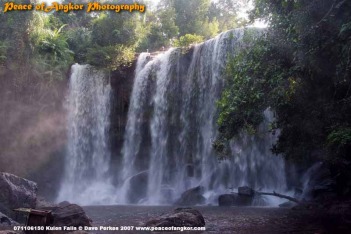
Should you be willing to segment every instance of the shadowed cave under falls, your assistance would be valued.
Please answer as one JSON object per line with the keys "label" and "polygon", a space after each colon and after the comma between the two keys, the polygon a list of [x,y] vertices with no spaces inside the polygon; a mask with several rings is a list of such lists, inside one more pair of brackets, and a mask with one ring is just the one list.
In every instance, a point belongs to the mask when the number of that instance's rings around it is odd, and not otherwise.
{"label": "shadowed cave under falls", "polygon": [[[272,155],[270,149],[278,137],[269,132],[269,125],[274,119],[273,114],[268,108],[264,113],[264,119],[255,135],[242,134],[234,141],[230,143],[231,155],[227,160],[219,161],[212,147],[212,143],[218,134],[216,125],[217,113],[216,103],[220,96],[225,82],[224,74],[229,56],[234,56],[246,45],[243,39],[245,29],[236,29],[221,34],[217,37],[195,46],[188,51],[173,48],[152,58],[148,53],[141,53],[137,62],[132,93],[130,99],[127,124],[124,135],[124,141],[118,165],[111,164],[111,153],[108,145],[114,143],[109,140],[111,90],[108,75],[94,69],[88,65],[73,65],[67,104],[68,114],[68,135],[69,139],[64,176],[58,198],[59,201],[66,200],[84,205],[136,204],[145,205],[173,205],[186,190],[203,185],[206,204],[216,204],[219,194],[229,193],[239,187],[247,185],[257,190],[287,193],[284,161],[280,156]],[[275,206],[282,202],[280,198],[265,196],[265,205]],[[254,205],[263,204],[258,200]]]}

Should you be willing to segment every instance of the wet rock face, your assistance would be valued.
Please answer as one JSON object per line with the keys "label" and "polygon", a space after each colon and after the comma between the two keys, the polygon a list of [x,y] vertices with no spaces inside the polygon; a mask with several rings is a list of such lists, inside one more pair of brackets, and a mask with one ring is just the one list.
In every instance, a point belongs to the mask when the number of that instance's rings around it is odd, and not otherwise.
{"label": "wet rock face", "polygon": [[82,207],[79,206],[75,204],[71,204],[67,202],[63,202],[58,205],[58,206],[53,208],[52,210],[53,222],[52,226],[58,226],[56,227],[65,226],[72,226],[76,227],[83,226],[92,226],[90,218],[88,217]]}
{"label": "wet rock face", "polygon": [[177,208],[172,212],[168,214],[163,215],[157,218],[151,220],[146,223],[145,226],[152,227],[203,227],[205,226],[205,222],[204,218],[201,213],[197,210],[190,208]]}
{"label": "wet rock face", "polygon": [[38,188],[36,183],[16,176],[11,174],[7,173],[0,172],[0,211],[12,218],[16,217],[12,209],[21,208],[35,208],[36,204],[37,196],[37,192]]}
{"label": "wet rock face", "polygon": [[200,186],[197,187],[193,188],[186,191],[182,194],[180,199],[176,202],[176,205],[186,206],[193,205],[199,205],[204,204],[206,200],[204,196],[203,197],[204,187]]}

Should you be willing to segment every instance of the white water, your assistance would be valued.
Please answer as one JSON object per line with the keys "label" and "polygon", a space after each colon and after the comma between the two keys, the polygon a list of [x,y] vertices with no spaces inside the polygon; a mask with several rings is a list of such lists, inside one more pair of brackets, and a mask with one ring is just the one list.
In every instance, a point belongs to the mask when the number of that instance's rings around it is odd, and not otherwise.
{"label": "white water", "polygon": [[107,78],[103,72],[95,70],[90,65],[80,65],[76,64],[72,66],[72,72],[70,80],[69,92],[67,100],[68,116],[67,124],[68,140],[64,177],[57,200],[60,201],[66,200],[83,205],[90,204],[101,204],[110,203],[115,189],[110,182],[108,174],[109,174],[110,155],[108,134],[110,123],[110,108],[111,88]]}
{"label": "white water", "polygon": [[[280,157],[272,155],[270,148],[277,137],[268,132],[268,124],[273,121],[273,114],[268,110],[264,113],[265,121],[261,124],[257,136],[250,136],[243,134],[236,141],[231,144],[232,155],[229,160],[219,162],[211,144],[217,135],[216,116],[216,104],[224,84],[224,72],[228,54],[234,55],[245,45],[242,39],[244,30],[240,29],[223,33],[215,38],[199,45],[186,55],[179,49],[172,49],[147,62],[147,54],[141,54],[139,58],[130,106],[123,150],[123,161],[120,185],[117,189],[116,203],[157,205],[174,203],[181,195],[186,190],[200,185],[204,187],[207,203],[215,203],[219,194],[228,192],[240,186],[248,185],[256,189],[281,192],[285,192],[286,187],[284,162]],[[275,199],[270,199],[270,204],[275,204]]]}
{"label": "white water", "polygon": [[[264,114],[264,121],[260,126],[255,136],[242,134],[230,143],[231,155],[228,160],[219,161],[212,147],[212,142],[217,136],[217,120],[216,102],[219,98],[224,85],[224,74],[229,55],[233,56],[245,46],[249,46],[243,41],[244,29],[239,29],[223,33],[213,39],[198,45],[187,52],[177,49],[172,49],[153,58],[143,52],[138,59],[130,102],[123,147],[121,152],[123,158],[118,170],[110,167],[110,144],[114,143],[109,141],[111,88],[104,73],[86,65],[73,65],[68,98],[68,143],[64,177],[57,201],[67,200],[83,205],[112,204],[138,204],[153,205],[174,204],[184,191],[199,186],[204,186],[204,194],[207,203],[216,204],[219,194],[231,192],[240,186],[247,185],[257,190],[286,192],[286,185],[284,163],[281,157],[273,155],[270,150],[278,135],[272,135],[268,130],[268,125],[274,120],[272,111],[266,110]],[[279,199],[270,198],[266,201],[271,205],[278,205]],[[118,178],[114,182],[111,178]]]}

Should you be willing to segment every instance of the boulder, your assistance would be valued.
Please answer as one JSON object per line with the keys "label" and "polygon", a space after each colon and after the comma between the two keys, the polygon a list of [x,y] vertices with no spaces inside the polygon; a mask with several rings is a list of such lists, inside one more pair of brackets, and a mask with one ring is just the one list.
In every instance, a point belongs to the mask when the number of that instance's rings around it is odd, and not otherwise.
{"label": "boulder", "polygon": [[21,208],[35,208],[36,204],[37,194],[37,183],[33,182],[8,173],[0,172],[0,212],[2,212],[10,217],[14,218],[16,216],[12,209]]}
{"label": "boulder", "polygon": [[72,226],[76,227],[83,226],[92,226],[91,222],[93,222],[87,216],[83,208],[75,204],[71,204],[67,202],[63,202],[58,205],[58,206],[53,208],[52,210],[53,222],[52,226]]}
{"label": "boulder", "polygon": [[152,227],[203,227],[205,226],[205,222],[204,218],[201,213],[197,210],[190,208],[177,208],[172,212],[168,214],[165,214],[157,218],[151,220],[146,223],[145,226]]}
{"label": "boulder", "polygon": [[0,230],[3,230],[9,228],[13,229],[11,227],[16,225],[20,225],[19,224],[10,218],[8,217],[4,214],[0,212]]}
{"label": "boulder", "polygon": [[296,204],[296,203],[289,201],[279,204],[279,207],[284,208],[291,208],[297,205]]}
{"label": "boulder", "polygon": [[255,190],[254,190],[251,188],[247,186],[242,186],[244,187],[239,187],[238,189],[238,193],[239,195],[253,197],[255,194]]}
{"label": "boulder", "polygon": [[183,193],[176,203],[176,205],[185,206],[197,205],[201,205],[205,203],[206,201],[205,197],[203,195],[204,191],[204,187],[200,186],[193,188],[188,190]]}
{"label": "boulder", "polygon": [[53,207],[58,206],[52,202],[47,201],[45,198],[38,196],[37,198],[36,209],[40,209],[49,207]]}
{"label": "boulder", "polygon": [[307,171],[303,177],[303,181],[305,181],[304,189],[302,195],[302,199],[309,201],[318,200],[325,200],[327,201],[331,199],[335,198],[336,194],[334,192],[336,181],[332,177],[329,167],[324,163],[316,163]]}
{"label": "boulder", "polygon": [[254,197],[247,196],[243,196],[236,193],[231,193],[233,194],[223,194],[219,196],[218,201],[219,206],[248,206],[252,205],[252,204]]}
{"label": "boulder", "polygon": [[142,198],[146,197],[147,193],[148,176],[148,171],[145,171],[143,172],[133,176],[130,180],[129,182],[131,187],[135,188],[134,189],[129,191],[128,196],[129,201],[132,203],[138,203]]}

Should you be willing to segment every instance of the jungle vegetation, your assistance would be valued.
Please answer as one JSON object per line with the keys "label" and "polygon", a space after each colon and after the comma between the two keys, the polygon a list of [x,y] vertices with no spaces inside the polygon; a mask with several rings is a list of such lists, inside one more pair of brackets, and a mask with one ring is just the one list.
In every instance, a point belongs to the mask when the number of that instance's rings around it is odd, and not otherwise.
{"label": "jungle vegetation", "polygon": [[226,144],[230,139],[234,139],[242,131],[253,132],[261,121],[263,111],[268,107],[275,111],[276,122],[272,123],[272,132],[278,128],[280,132],[278,142],[271,149],[276,153],[281,153],[286,159],[309,165],[317,161],[326,162],[330,167],[337,182],[337,190],[342,194],[350,194],[351,131],[351,2],[346,0],[284,0],[280,1],[260,0],[255,0],[255,9],[250,13],[251,20],[258,19],[266,20],[270,27],[259,36],[250,36],[250,30],[246,34],[245,39],[250,45],[229,62],[227,72],[227,85],[218,104],[220,111],[218,120],[220,135],[213,146],[225,157],[227,149]]}
{"label": "jungle vegetation", "polygon": [[[5,1],[1,0],[0,9],[0,18],[1,22],[0,31],[0,63],[8,69],[15,71],[21,70],[24,66],[36,75],[46,79],[62,79],[66,77],[66,73],[72,63],[86,63],[110,70],[115,70],[122,66],[128,66],[135,57],[136,52],[153,51],[172,46],[185,46],[208,39],[227,29],[244,24],[245,20],[240,21],[238,16],[239,6],[234,1],[224,0],[213,2],[209,0],[192,1],[174,0],[164,0],[154,7],[149,9],[144,13],[131,13],[127,12],[119,13],[112,11],[102,11],[98,13],[88,13],[81,11],[44,13],[37,11],[16,11],[3,13],[3,5]],[[27,4],[35,2],[28,0],[22,0],[16,2]],[[139,1],[147,6],[152,5],[148,2]],[[60,3],[69,4],[69,0],[64,0]],[[115,0],[109,2],[127,2]],[[88,3],[86,0],[80,3]]]}

